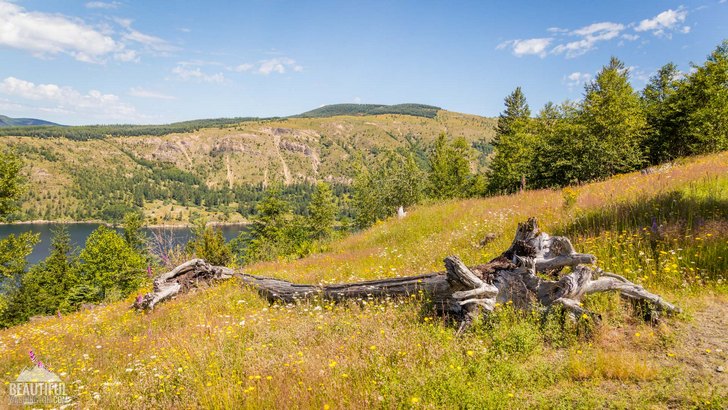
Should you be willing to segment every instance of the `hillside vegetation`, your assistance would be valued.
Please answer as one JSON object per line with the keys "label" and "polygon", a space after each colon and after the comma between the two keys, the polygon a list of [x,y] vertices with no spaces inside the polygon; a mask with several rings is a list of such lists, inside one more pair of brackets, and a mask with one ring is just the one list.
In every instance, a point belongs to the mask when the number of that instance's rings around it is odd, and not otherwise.
{"label": "hillside vegetation", "polygon": [[431,118],[435,118],[441,108],[433,106],[421,104],[402,104],[392,105],[370,104],[335,104],[328,105],[309,111],[293,117],[316,118],[347,115],[375,115],[390,114],[407,115]]}
{"label": "hillside vegetation", "polygon": [[0,128],[8,127],[31,126],[57,126],[57,124],[47,121],[31,118],[13,118],[2,115],[0,115]]}
{"label": "hillside vegetation", "polygon": [[[356,173],[353,164],[358,158],[368,163],[385,151],[394,150],[415,154],[423,159],[428,147],[440,133],[463,138],[479,150],[481,156],[472,166],[483,170],[495,121],[487,118],[439,110],[433,118],[394,114],[258,120],[233,119],[228,122],[189,122],[149,128],[144,126],[116,127],[86,127],[93,137],[84,138],[78,127],[42,127],[42,132],[61,132],[61,138],[34,137],[32,129],[21,128],[16,135],[0,137],[0,151],[9,148],[21,157],[25,165],[24,172],[31,188],[22,200],[22,208],[10,220],[118,220],[130,210],[143,210],[146,224],[188,223],[194,212],[214,221],[243,222],[268,186],[283,185],[284,194],[292,198],[302,198],[311,193],[314,182],[326,181],[338,186],[337,192],[345,191]],[[73,138],[62,137],[64,131],[75,129]],[[98,139],[98,131],[107,136]]]}
{"label": "hillside vegetation", "polygon": [[[146,314],[127,309],[133,299],[61,317],[48,317],[0,332],[0,374],[10,381],[29,363],[29,349],[67,383],[69,392],[82,407],[117,408],[274,408],[297,406],[304,408],[532,408],[537,407],[560,408],[725,408],[728,404],[728,380],[714,369],[728,361],[725,337],[728,296],[725,275],[728,269],[728,152],[690,159],[646,173],[629,173],[601,182],[555,190],[528,191],[522,194],[448,202],[414,207],[404,219],[389,219],[331,245],[330,251],[298,260],[262,263],[245,267],[246,272],[272,276],[298,282],[326,283],[408,275],[442,270],[442,258],[457,253],[468,265],[487,261],[508,246],[517,222],[536,215],[545,231],[569,235],[578,251],[596,254],[600,268],[621,274],[683,307],[685,314],[653,326],[642,321],[614,295],[586,299],[588,308],[603,314],[600,326],[581,322],[576,330],[560,323],[558,316],[522,315],[505,306],[461,337],[455,337],[455,328],[431,313],[423,294],[404,300],[372,301],[339,305],[324,303],[269,305],[252,290],[243,289],[233,281],[177,298]],[[496,239],[481,247],[480,241],[491,232]]]}

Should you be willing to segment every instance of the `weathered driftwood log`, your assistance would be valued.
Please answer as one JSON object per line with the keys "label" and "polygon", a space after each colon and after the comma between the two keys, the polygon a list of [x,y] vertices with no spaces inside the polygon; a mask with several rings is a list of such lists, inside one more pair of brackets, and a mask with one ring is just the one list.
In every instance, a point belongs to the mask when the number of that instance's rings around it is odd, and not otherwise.
{"label": "weathered driftwood log", "polygon": [[[159,302],[204,284],[236,277],[272,302],[292,303],[298,301],[317,298],[335,300],[398,297],[424,292],[439,311],[462,319],[461,330],[476,315],[483,311],[492,311],[497,303],[511,303],[518,308],[527,309],[537,307],[549,308],[560,305],[573,317],[584,315],[599,318],[581,307],[581,300],[586,295],[599,292],[616,291],[628,299],[644,303],[654,312],[674,313],[679,309],[624,277],[586,266],[596,263],[594,255],[577,253],[568,238],[550,235],[539,231],[535,217],[526,222],[519,224],[515,237],[510,247],[498,257],[485,264],[468,267],[455,255],[445,258],[446,271],[415,276],[330,285],[313,285],[297,284],[278,279],[234,272],[231,268],[210,265],[200,259],[191,260],[154,280],[154,291],[138,298],[134,306],[140,309],[151,309]],[[572,270],[559,278],[559,273],[567,267]],[[547,275],[557,279],[548,281]]]}

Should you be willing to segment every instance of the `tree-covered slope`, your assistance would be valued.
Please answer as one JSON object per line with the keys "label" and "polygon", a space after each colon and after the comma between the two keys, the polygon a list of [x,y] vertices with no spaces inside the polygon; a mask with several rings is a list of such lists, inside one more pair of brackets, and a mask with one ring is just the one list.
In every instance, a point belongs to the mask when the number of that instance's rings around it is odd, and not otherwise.
{"label": "tree-covered slope", "polygon": [[38,126],[58,126],[58,124],[51,122],[43,120],[31,118],[13,118],[2,115],[0,115],[0,127],[15,127]]}
{"label": "tree-covered slope", "polygon": [[316,118],[349,115],[371,115],[392,114],[409,115],[430,118],[434,118],[441,109],[441,108],[433,106],[421,104],[411,104],[384,105],[378,104],[339,104],[327,105],[295,116],[293,117]]}
{"label": "tree-covered slope", "polygon": [[[140,209],[144,211],[147,223],[187,223],[193,212],[207,214],[214,221],[243,222],[265,187],[281,184],[295,202],[302,203],[315,181],[327,181],[345,190],[355,173],[354,164],[360,159],[365,162],[388,150],[407,152],[423,158],[427,149],[439,134],[444,132],[454,137],[463,137],[483,154],[472,166],[482,168],[493,132],[494,119],[440,110],[434,118],[394,114],[256,120],[252,119],[179,123],[170,128],[159,126],[153,129],[104,127],[35,127],[39,131],[52,133],[37,137],[18,135],[0,137],[0,149],[10,149],[21,156],[25,165],[24,172],[31,186],[22,202],[22,210],[14,216],[16,220],[57,219],[85,220],[92,219],[116,220],[129,210]],[[50,137],[70,129],[69,137]],[[106,137],[98,137],[99,132],[108,133]]]}

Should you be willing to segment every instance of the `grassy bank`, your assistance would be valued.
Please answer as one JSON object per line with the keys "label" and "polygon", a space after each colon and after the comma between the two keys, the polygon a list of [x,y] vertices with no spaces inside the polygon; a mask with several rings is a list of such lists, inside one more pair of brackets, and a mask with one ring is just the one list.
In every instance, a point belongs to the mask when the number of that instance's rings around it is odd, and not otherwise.
{"label": "grassy bank", "polygon": [[[302,282],[333,282],[407,275],[442,270],[442,258],[455,253],[470,265],[491,259],[509,244],[517,222],[536,215],[545,231],[569,235],[578,250],[596,254],[600,268],[620,273],[677,303],[686,313],[654,327],[639,320],[612,294],[587,299],[588,308],[601,312],[605,321],[599,326],[562,327],[555,316],[542,322],[541,316],[515,312],[505,305],[460,338],[452,327],[432,315],[421,295],[410,300],[344,304],[269,305],[254,293],[230,282],[162,304],[153,313],[141,314],[128,310],[131,300],[60,318],[50,317],[0,332],[0,376],[8,383],[30,362],[27,356],[30,349],[68,384],[68,388],[82,407],[117,408],[265,408],[278,407],[325,408],[535,408],[726,408],[728,379],[714,368],[727,366],[728,290],[725,283],[728,264],[728,153],[692,159],[656,174],[627,174],[607,181],[561,190],[532,191],[520,195],[434,204],[412,209],[404,220],[391,219],[333,244],[329,252],[294,261],[282,261],[253,265],[246,271]],[[496,233],[496,239],[482,248],[478,243],[488,233]],[[0,389],[0,403],[6,399],[7,389]]]}

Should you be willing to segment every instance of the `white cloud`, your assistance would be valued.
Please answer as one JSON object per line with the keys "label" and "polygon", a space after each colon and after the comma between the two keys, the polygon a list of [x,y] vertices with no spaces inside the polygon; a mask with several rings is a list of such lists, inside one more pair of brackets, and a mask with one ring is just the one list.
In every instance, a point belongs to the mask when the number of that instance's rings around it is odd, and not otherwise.
{"label": "white cloud", "polygon": [[569,32],[569,30],[564,28],[555,27],[551,27],[547,29],[547,32],[554,33],[565,33]]}
{"label": "white cloud", "polygon": [[543,58],[547,54],[546,50],[553,38],[533,38],[522,40],[520,39],[507,41],[501,44],[496,48],[501,49],[507,47],[511,47],[513,55],[520,57],[526,55],[537,55]]}
{"label": "white cloud", "polygon": [[137,52],[133,50],[124,50],[126,51],[119,52],[114,55],[114,59],[118,61],[127,62],[137,62],[139,61],[139,57]]}
{"label": "white cloud", "polygon": [[106,56],[123,50],[124,46],[108,35],[83,23],[82,21],[57,14],[50,14],[35,12],[30,12],[15,4],[0,0],[0,45],[29,51],[40,57],[49,55],[64,54],[70,55],[79,61],[88,62],[98,62]]}
{"label": "white cloud", "polygon": [[109,2],[99,1],[90,1],[85,4],[85,7],[91,9],[117,9],[121,4],[120,2],[114,1]]}
{"label": "white cloud", "polygon": [[209,74],[204,72],[198,67],[192,68],[185,64],[180,64],[173,69],[172,72],[178,79],[186,81],[194,80],[196,81],[210,83],[215,83],[219,84],[224,82],[225,80],[223,73],[217,72],[219,73]]}
{"label": "white cloud", "polygon": [[303,67],[297,64],[295,60],[285,57],[275,58],[260,61],[258,66],[257,72],[264,75],[267,75],[274,72],[276,73],[283,74],[290,70],[297,72],[301,72],[303,69]]}
{"label": "white cloud", "polygon": [[176,98],[170,95],[164,94],[160,92],[157,92],[140,87],[134,87],[129,90],[128,94],[135,97],[155,99],[172,100]]}
{"label": "white cloud", "polygon": [[268,75],[274,73],[283,74],[290,71],[297,72],[303,71],[303,67],[300,65],[293,59],[286,57],[277,57],[272,59],[261,60],[256,63],[246,63],[240,64],[234,67],[230,67],[229,70],[237,72],[253,72],[264,75]]}
{"label": "white cloud", "polygon": [[660,13],[653,18],[643,20],[638,23],[625,24],[607,21],[594,23],[577,29],[572,30],[559,27],[550,27],[545,30],[553,37],[509,40],[501,43],[495,48],[500,49],[509,48],[513,54],[519,57],[527,55],[536,55],[542,58],[549,54],[564,55],[568,58],[573,58],[584,54],[597,48],[600,43],[619,39],[618,46],[623,46],[625,41],[634,41],[640,38],[639,32],[652,32],[655,36],[670,38],[672,32],[678,32],[686,34],[691,31],[691,27],[685,24],[688,12],[682,5],[676,10],[669,9]]}
{"label": "white cloud", "polygon": [[577,71],[565,76],[564,80],[570,91],[577,87],[580,87],[592,79],[592,75],[589,73],[583,73]]}
{"label": "white cloud", "polygon": [[13,77],[7,77],[0,84],[0,93],[13,97],[34,101],[33,108],[38,111],[81,115],[104,120],[127,121],[143,118],[132,105],[122,102],[119,97],[113,94],[105,94],[97,90],[91,90],[84,94],[73,88],[54,84],[38,84]]}
{"label": "white cloud", "polygon": [[595,48],[597,43],[603,41],[607,41],[616,38],[626,27],[622,24],[610,22],[599,22],[574,30],[568,34],[582,38],[578,40],[558,45],[552,49],[551,53],[558,54],[565,53],[567,58],[572,58],[586,53]]}
{"label": "white cloud", "polygon": [[682,32],[687,33],[691,29],[687,26],[680,27],[686,19],[688,12],[682,6],[676,10],[669,9],[660,13],[652,19],[644,19],[635,27],[635,31],[640,32],[650,31],[656,36],[670,36],[670,32],[679,29],[683,30],[688,29]]}
{"label": "white cloud", "polygon": [[247,72],[253,69],[254,65],[249,63],[244,63],[232,68],[233,71],[240,72]]}

